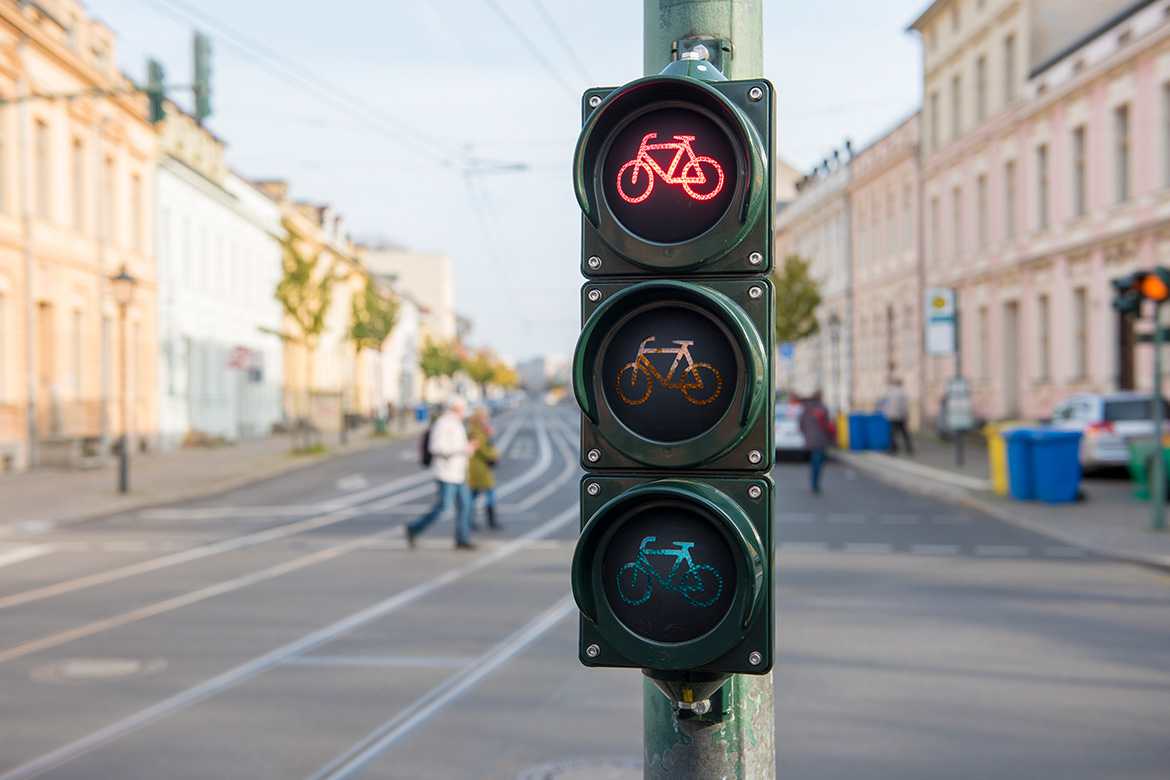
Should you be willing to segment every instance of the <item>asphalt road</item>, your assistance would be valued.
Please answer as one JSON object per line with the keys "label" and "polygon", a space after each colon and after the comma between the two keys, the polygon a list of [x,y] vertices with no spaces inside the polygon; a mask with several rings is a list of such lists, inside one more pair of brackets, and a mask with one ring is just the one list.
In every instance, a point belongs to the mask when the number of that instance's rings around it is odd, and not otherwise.
{"label": "asphalt road", "polygon": [[[416,465],[414,441],[357,454],[214,498],[53,530],[0,544],[0,780],[38,777],[107,780],[210,778],[472,778],[637,777],[641,750],[641,682],[636,672],[585,670],[576,661],[576,612],[568,596],[568,567],[577,526],[577,423],[569,408],[533,408],[501,420],[503,533],[481,533],[476,553],[453,551],[449,519],[431,529],[415,552],[404,547],[401,524],[427,507],[433,487]],[[1094,558],[1060,543],[939,502],[898,492],[841,467],[830,468],[823,497],[808,495],[799,464],[776,470],[778,561],[777,745],[782,778],[1160,778],[1170,774],[1170,577]]]}

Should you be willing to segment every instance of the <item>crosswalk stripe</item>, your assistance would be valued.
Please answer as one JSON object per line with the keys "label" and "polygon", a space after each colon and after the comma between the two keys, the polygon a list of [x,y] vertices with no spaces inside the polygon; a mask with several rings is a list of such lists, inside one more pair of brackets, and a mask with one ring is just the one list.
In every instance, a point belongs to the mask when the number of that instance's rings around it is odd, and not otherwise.
{"label": "crosswalk stripe", "polygon": [[52,545],[27,545],[4,550],[0,550],[0,568],[25,562],[47,554],[53,550]]}

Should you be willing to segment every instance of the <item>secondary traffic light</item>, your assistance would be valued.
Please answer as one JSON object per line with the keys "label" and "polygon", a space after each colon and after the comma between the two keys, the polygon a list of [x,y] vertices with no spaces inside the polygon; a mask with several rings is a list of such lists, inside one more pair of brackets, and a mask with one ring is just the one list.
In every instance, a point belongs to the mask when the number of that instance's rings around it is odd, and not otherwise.
{"label": "secondary traffic light", "polygon": [[149,116],[151,124],[156,124],[164,120],[166,116],[165,103],[166,99],[166,76],[164,68],[160,62],[154,59],[148,59],[147,65],[148,75],[148,81],[146,92],[149,103]]}
{"label": "secondary traffic light", "polygon": [[1159,267],[1152,270],[1142,270],[1114,279],[1111,283],[1114,289],[1113,308],[1124,314],[1140,315],[1142,302],[1147,300],[1159,305],[1170,299],[1170,269]]}
{"label": "secondary traffic light", "polygon": [[642,668],[659,682],[672,675],[718,681],[733,673],[766,673],[772,666],[772,517],[774,296],[771,282],[773,89],[765,80],[727,81],[708,63],[691,59],[675,62],[662,74],[612,89],[591,89],[584,94],[582,132],[575,154],[574,183],[582,214],[582,332],[574,354],[573,391],[582,410],[582,530],[573,562],[573,590],[581,612],[580,657],[586,665]]}

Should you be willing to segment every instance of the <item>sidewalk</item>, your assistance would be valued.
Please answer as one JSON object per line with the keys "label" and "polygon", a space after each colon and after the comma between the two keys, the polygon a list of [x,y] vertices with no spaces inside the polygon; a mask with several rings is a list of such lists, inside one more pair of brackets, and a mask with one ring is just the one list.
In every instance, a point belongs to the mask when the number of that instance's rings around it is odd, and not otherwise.
{"label": "sidewalk", "polygon": [[1149,504],[1133,499],[1131,483],[1123,478],[1085,480],[1083,484],[1084,502],[1059,506],[1015,501],[995,495],[990,482],[986,445],[981,437],[972,436],[967,440],[965,465],[960,467],[955,464],[954,446],[927,434],[916,438],[916,452],[913,458],[875,453],[836,452],[839,460],[882,480],[914,492],[930,495],[976,509],[1006,522],[1057,538],[1063,542],[1107,557],[1156,567],[1170,571],[1170,532],[1154,532],[1149,529]]}
{"label": "sidewalk", "polygon": [[374,438],[368,431],[353,432],[346,448],[331,444],[328,451],[320,455],[292,456],[290,438],[277,436],[220,447],[184,448],[172,452],[138,455],[132,458],[130,472],[131,493],[123,496],[116,493],[117,461],[113,457],[107,466],[92,470],[39,469],[0,478],[0,538],[18,530],[34,530],[161,504],[191,499],[226,491],[340,456],[354,453],[393,441],[390,437]]}

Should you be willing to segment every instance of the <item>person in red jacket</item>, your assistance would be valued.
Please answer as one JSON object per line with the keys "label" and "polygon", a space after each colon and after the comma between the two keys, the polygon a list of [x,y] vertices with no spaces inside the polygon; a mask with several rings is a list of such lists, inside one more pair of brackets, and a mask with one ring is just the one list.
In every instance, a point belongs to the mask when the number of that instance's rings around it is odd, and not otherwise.
{"label": "person in red jacket", "polygon": [[821,393],[818,391],[804,401],[800,423],[800,428],[810,455],[810,479],[812,492],[818,495],[821,491],[821,479],[824,465],[827,458],[827,450],[835,439],[835,427],[831,420],[827,408],[823,405]]}

